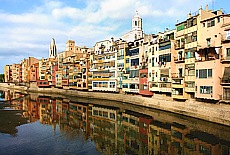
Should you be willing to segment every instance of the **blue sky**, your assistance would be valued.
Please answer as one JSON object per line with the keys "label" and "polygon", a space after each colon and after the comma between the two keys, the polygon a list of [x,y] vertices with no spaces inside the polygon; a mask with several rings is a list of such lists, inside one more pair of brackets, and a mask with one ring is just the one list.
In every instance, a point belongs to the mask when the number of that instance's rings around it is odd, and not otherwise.
{"label": "blue sky", "polygon": [[230,13],[230,0],[213,0],[213,4],[211,0],[169,0],[165,1],[155,0],[62,0],[0,0],[0,73],[3,73],[3,68],[5,64],[19,63],[24,57],[33,56],[39,58],[48,57],[48,51],[51,38],[55,38],[58,50],[58,52],[64,51],[66,41],[69,39],[75,40],[76,44],[80,46],[94,47],[95,42],[113,37],[117,40],[123,34],[131,29],[131,19],[137,9],[139,14],[143,19],[143,31],[148,34],[164,31],[165,28],[174,29],[177,20],[181,21],[186,19],[188,12],[196,12],[202,5],[203,9],[208,4],[210,9],[214,8],[215,10],[222,8],[226,13]]}

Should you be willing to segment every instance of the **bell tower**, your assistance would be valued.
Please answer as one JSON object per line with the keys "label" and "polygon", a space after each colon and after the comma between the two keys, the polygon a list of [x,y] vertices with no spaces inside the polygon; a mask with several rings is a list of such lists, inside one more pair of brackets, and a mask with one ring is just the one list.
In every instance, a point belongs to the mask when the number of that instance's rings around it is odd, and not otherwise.
{"label": "bell tower", "polygon": [[52,38],[49,51],[49,58],[56,58],[57,56],[57,50],[55,42],[55,40],[56,39]]}
{"label": "bell tower", "polygon": [[132,19],[132,30],[133,30],[136,31],[134,30],[138,31],[142,31],[142,19],[139,15],[137,10],[136,13]]}

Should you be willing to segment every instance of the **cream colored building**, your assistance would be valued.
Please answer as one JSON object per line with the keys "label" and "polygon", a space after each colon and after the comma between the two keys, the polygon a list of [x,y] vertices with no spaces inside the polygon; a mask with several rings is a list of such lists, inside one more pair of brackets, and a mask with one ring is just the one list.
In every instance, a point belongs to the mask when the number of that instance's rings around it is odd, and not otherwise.
{"label": "cream colored building", "polygon": [[172,65],[171,56],[173,52],[174,48],[174,38],[175,30],[170,30],[166,29],[164,33],[159,33],[157,39],[157,45],[155,41],[150,47],[152,51],[152,56],[151,63],[153,63],[148,66],[152,66],[149,72],[150,73],[152,78],[150,80],[150,91],[152,91],[158,94],[169,96],[171,96],[172,91],[171,82],[172,82],[171,75],[171,67]]}
{"label": "cream colored building", "polygon": [[94,53],[92,57],[91,55],[91,61],[90,59],[91,65],[90,71],[92,74],[92,90],[95,91],[109,91],[116,92],[118,91],[117,86],[117,62],[116,64],[117,56],[117,49],[113,47],[114,43],[113,37],[111,40],[107,40],[101,41],[96,43],[94,47]]}

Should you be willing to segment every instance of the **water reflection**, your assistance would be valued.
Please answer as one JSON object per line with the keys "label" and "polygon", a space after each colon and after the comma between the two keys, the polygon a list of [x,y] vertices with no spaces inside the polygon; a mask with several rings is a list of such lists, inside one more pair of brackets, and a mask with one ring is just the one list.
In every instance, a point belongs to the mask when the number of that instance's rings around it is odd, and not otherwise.
{"label": "water reflection", "polygon": [[[162,154],[182,154],[187,155],[194,154],[217,155],[226,155],[230,154],[230,128],[210,123],[204,123],[204,121],[186,118],[181,116],[169,114],[140,107],[136,107],[119,103],[108,106],[112,102],[103,101],[99,102],[86,100],[85,102],[79,102],[79,99],[68,98],[70,99],[51,96],[43,96],[34,94],[24,98],[23,100],[12,101],[12,104],[15,105],[15,109],[23,110],[23,117],[28,119],[30,123],[38,121],[42,124],[51,126],[54,134],[58,130],[70,141],[76,140],[73,135],[77,135],[82,134],[84,141],[94,141],[97,152],[107,154],[151,154],[155,155]],[[9,94],[5,93],[5,97],[8,98]],[[196,121],[196,125],[192,123]]]}

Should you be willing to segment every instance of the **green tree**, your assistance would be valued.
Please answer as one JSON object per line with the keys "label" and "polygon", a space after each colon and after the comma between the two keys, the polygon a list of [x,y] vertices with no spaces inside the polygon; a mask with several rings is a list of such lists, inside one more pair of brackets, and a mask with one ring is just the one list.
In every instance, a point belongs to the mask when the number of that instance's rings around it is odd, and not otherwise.
{"label": "green tree", "polygon": [[4,82],[4,74],[0,74],[0,82]]}

